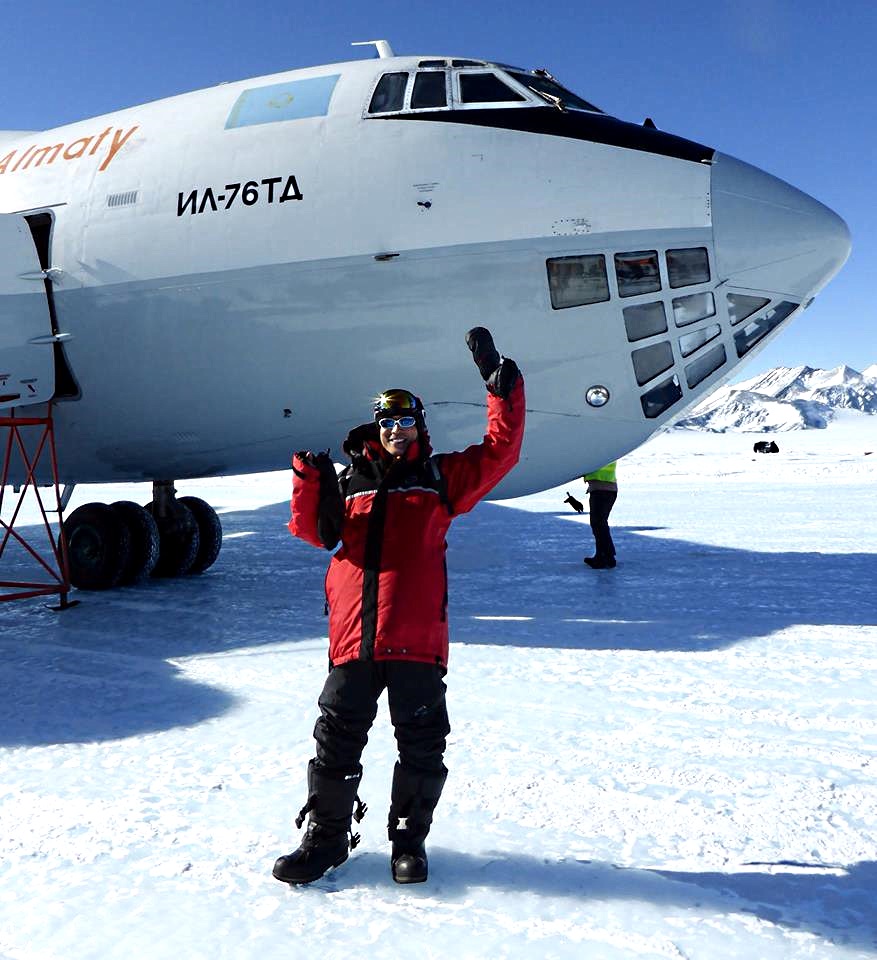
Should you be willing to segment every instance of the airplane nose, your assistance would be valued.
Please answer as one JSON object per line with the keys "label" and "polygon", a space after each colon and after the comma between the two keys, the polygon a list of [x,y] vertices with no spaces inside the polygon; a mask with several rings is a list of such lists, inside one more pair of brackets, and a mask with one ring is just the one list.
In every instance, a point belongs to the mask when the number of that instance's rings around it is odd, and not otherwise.
{"label": "airplane nose", "polygon": [[718,152],[714,157],[711,174],[711,205],[717,270],[720,279],[739,287],[769,292],[803,304],[815,295],[842,267],[851,249],[850,234],[846,223],[830,209],[803,192],[753,166]]}

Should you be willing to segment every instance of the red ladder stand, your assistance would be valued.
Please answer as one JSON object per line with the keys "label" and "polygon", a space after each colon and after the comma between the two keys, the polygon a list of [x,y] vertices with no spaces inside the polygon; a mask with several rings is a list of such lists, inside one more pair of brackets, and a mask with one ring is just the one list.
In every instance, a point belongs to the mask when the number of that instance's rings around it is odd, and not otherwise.
{"label": "red ladder stand", "polygon": [[[56,594],[61,596],[60,610],[71,605],[67,598],[70,591],[69,568],[66,543],[63,531],[63,518],[55,448],[53,423],[50,403],[45,416],[20,417],[0,415],[0,437],[5,441],[0,484],[0,572],[4,552],[12,539],[16,542],[46,571],[50,579],[40,582],[0,579],[0,602]],[[14,528],[28,492],[33,492],[42,518],[42,527],[48,541],[49,552],[43,547],[43,555]],[[55,506],[58,520],[58,535],[54,534],[48,518],[49,509],[45,505],[36,479],[38,466],[45,456],[49,457]],[[17,454],[24,468],[24,481],[12,494],[18,498],[8,521],[4,519],[3,507],[12,464]]]}

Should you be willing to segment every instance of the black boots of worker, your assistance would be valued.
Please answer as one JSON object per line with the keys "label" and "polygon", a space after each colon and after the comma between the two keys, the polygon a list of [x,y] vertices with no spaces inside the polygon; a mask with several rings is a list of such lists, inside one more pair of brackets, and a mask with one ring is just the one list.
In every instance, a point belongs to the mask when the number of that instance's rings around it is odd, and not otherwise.
{"label": "black boots of worker", "polygon": [[614,555],[602,554],[599,553],[594,556],[584,558],[584,563],[593,569],[608,569],[615,568],[617,564],[616,559]]}
{"label": "black boots of worker", "polygon": [[391,867],[393,878],[397,883],[414,883],[427,881],[428,875],[428,862],[424,842],[431,826],[434,811],[442,792],[448,770],[442,766],[440,771],[428,773],[412,771],[397,762],[394,772],[388,827],[388,835],[392,844]]}
{"label": "black boots of worker", "polygon": [[367,808],[357,798],[357,791],[362,774],[362,768],[347,774],[331,772],[318,768],[313,759],[308,766],[308,800],[296,820],[296,826],[301,827],[305,817],[309,814],[308,826],[300,847],[295,851],[276,860],[272,873],[276,879],[293,885],[310,883],[322,877],[328,870],[338,866],[348,858],[349,851],[359,843],[359,834],[351,834],[351,822],[353,818],[360,822]]}

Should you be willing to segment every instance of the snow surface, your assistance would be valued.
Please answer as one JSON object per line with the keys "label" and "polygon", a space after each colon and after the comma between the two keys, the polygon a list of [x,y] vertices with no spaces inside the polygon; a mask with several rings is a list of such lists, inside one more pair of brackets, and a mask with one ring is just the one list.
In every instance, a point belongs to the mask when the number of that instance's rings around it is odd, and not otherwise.
{"label": "snow surface", "polygon": [[[0,956],[6,960],[195,960],[199,958],[653,958],[874,958],[877,948],[877,549],[875,417],[843,412],[828,429],[785,435],[779,455],[754,456],[751,435],[671,431],[619,463],[620,497],[612,519],[620,560],[615,571],[591,571],[580,562],[592,545],[587,520],[562,504],[566,489],[585,500],[581,481],[520,500],[483,504],[451,528],[450,775],[430,840],[430,881],[402,888],[390,880],[385,822],[395,745],[383,703],[364,758],[362,842],[346,864],[310,887],[291,889],[271,879],[273,859],[298,845],[292,819],[303,803],[316,699],[327,668],[322,586],[326,555],[287,536],[288,472],[178,485],[220,507],[227,538],[219,562],[208,574],[79,597],[82,604],[59,615],[43,599],[0,604],[3,698],[0,715]],[[95,498],[149,500],[148,487],[78,488],[71,507]]]}

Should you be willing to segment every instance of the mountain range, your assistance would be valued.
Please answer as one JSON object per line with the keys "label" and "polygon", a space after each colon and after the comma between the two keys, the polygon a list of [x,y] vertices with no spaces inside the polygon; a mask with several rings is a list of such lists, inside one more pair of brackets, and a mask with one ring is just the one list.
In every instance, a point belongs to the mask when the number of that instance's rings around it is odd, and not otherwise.
{"label": "mountain range", "polygon": [[807,366],[777,367],[748,380],[721,388],[704,400],[673,426],[683,429],[695,429],[713,432],[778,432],[806,429],[823,429],[834,419],[840,410],[858,411],[864,414],[877,414],[877,364],[873,364],[860,372],[846,365],[827,370]]}

